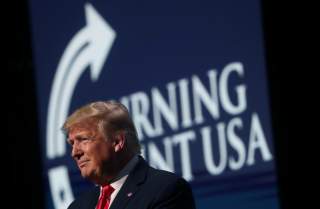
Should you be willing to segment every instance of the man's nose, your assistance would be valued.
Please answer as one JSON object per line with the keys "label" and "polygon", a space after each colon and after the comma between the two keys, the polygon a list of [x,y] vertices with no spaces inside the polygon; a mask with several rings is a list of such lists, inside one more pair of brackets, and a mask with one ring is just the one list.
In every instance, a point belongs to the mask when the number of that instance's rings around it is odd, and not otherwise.
{"label": "man's nose", "polygon": [[79,159],[83,153],[82,149],[81,148],[78,143],[74,143],[73,147],[72,148],[71,156],[75,159]]}

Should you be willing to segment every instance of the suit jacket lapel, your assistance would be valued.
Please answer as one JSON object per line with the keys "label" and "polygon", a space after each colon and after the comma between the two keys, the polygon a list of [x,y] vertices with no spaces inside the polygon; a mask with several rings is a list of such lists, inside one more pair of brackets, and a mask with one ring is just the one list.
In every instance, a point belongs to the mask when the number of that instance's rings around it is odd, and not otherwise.
{"label": "suit jacket lapel", "polygon": [[91,196],[90,195],[90,199],[88,205],[88,209],[95,209],[96,205],[97,204],[100,193],[100,187],[96,186],[98,187],[95,187],[93,192]]}
{"label": "suit jacket lapel", "polygon": [[125,207],[138,190],[141,184],[145,181],[149,167],[148,165],[143,158],[139,156],[139,160],[137,164],[130,174],[114,200],[110,207],[110,209],[121,209],[125,208]]}

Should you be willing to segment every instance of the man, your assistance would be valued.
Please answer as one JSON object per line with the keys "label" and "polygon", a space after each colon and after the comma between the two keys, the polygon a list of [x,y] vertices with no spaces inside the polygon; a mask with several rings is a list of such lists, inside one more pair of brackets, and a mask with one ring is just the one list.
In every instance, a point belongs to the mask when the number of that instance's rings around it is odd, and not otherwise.
{"label": "man", "polygon": [[88,179],[97,185],[94,189],[82,195],[72,202],[68,209],[178,209],[194,209],[195,205],[191,189],[188,183],[183,179],[172,173],[155,169],[149,166],[146,162],[140,155],[140,146],[135,127],[125,106],[115,101],[108,101],[104,102],[94,102],[84,106],[74,112],[65,122],[63,129],[68,137],[68,142],[72,147],[72,151],[71,155],[76,162],[83,178]]}

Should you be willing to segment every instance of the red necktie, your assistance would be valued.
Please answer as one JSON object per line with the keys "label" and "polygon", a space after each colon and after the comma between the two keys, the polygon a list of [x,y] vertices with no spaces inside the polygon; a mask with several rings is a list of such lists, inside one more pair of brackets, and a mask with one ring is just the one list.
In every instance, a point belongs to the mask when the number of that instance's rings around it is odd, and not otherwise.
{"label": "red necktie", "polygon": [[111,195],[114,190],[114,189],[111,185],[107,185],[102,188],[102,193],[99,199],[96,209],[108,209],[110,204],[110,199]]}

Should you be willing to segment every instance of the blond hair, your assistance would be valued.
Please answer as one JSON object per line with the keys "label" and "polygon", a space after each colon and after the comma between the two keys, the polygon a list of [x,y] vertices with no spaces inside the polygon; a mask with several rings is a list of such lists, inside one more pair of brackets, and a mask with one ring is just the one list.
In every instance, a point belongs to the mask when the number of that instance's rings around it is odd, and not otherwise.
{"label": "blond hair", "polygon": [[140,145],[137,134],[136,129],[128,111],[126,107],[122,104],[116,101],[110,100],[112,101],[101,101],[93,102],[81,107],[71,114],[66,120],[62,128],[62,129],[67,135],[72,127],[81,122],[96,122],[98,130],[102,132],[106,137],[106,138],[111,137],[119,131],[124,131],[127,144],[129,149],[131,149],[136,153],[140,153]]}

